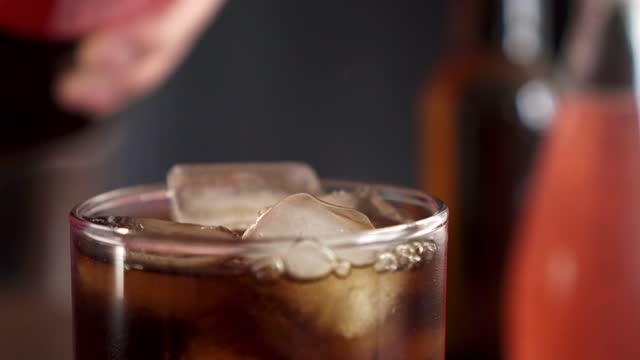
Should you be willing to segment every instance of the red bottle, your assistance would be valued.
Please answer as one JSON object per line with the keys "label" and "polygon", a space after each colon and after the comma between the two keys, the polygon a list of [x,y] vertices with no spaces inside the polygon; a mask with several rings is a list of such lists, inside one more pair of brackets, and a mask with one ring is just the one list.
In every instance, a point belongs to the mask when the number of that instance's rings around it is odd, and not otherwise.
{"label": "red bottle", "polygon": [[630,56],[633,52],[628,37],[627,16],[635,16],[630,8],[640,5],[638,1],[615,1],[585,0],[578,3],[578,11],[573,31],[566,48],[565,88],[556,118],[539,158],[520,226],[511,264],[506,334],[508,359],[517,360],[561,360],[640,359],[640,216],[640,137],[637,106]]}

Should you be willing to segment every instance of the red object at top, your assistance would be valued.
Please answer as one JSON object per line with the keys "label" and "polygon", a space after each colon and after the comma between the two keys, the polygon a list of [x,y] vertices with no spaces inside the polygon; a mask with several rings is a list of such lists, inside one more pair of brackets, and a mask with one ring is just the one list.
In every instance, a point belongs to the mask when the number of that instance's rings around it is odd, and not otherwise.
{"label": "red object at top", "polygon": [[36,38],[55,39],[65,39],[77,37],[87,32],[111,25],[122,20],[156,8],[167,2],[167,0],[0,0],[0,30]]}

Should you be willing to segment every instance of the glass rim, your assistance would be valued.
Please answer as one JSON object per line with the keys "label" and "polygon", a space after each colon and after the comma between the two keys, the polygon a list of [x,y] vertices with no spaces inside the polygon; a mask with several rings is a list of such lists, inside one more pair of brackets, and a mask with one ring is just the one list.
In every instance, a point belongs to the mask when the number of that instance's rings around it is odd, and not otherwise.
{"label": "glass rim", "polygon": [[[222,240],[209,237],[201,238],[190,236],[163,236],[159,234],[149,234],[145,236],[144,231],[132,237],[123,229],[95,223],[84,217],[97,212],[138,201],[160,201],[169,199],[169,192],[164,183],[155,183],[120,188],[94,196],[74,206],[69,213],[70,226],[92,240],[103,245],[122,247],[146,252],[182,255],[212,255],[263,252],[272,252],[274,248],[289,247],[302,238],[284,237],[254,241]],[[322,245],[332,249],[375,247],[423,238],[442,229],[447,225],[449,212],[447,205],[436,197],[412,188],[347,180],[321,179],[321,183],[326,186],[355,188],[359,186],[371,186],[375,189],[397,194],[412,199],[411,204],[434,212],[429,216],[398,225],[388,226],[346,235],[324,236],[320,239],[304,238],[319,241]],[[400,198],[399,203],[408,203]]]}

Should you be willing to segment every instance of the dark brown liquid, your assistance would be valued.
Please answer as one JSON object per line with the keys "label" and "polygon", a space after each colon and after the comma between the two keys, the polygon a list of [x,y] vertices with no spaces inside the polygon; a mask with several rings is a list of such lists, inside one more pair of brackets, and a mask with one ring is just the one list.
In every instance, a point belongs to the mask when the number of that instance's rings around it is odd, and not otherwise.
{"label": "dark brown liquid", "polygon": [[77,235],[74,239],[73,260],[75,343],[76,359],[301,359],[385,359],[408,359],[442,360],[444,355],[444,250],[440,248],[429,263],[418,269],[384,273],[376,272],[373,267],[353,268],[348,276],[340,278],[332,274],[320,280],[304,281],[283,277],[270,282],[261,282],[250,272],[233,272],[232,266],[226,265],[226,273],[217,272],[222,265],[202,265],[169,271],[156,271],[120,263],[111,255],[90,254],[85,250],[87,241]]}

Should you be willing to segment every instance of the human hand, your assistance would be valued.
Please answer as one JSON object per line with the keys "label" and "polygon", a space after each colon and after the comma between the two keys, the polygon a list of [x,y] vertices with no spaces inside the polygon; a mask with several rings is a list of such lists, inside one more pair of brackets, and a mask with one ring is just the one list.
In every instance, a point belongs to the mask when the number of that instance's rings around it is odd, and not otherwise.
{"label": "human hand", "polygon": [[182,60],[202,31],[221,9],[225,0],[173,0],[157,11],[140,16],[126,23],[89,34],[81,42],[77,50],[72,67],[66,71],[57,79],[54,89],[55,96],[61,105],[70,110],[95,115],[105,115],[118,110],[131,101],[158,87],[163,81]]}

